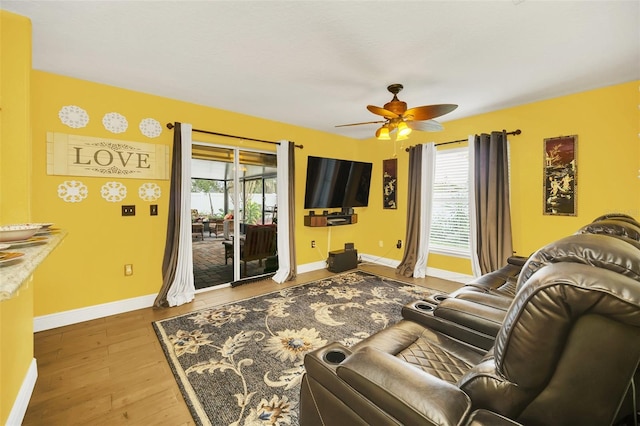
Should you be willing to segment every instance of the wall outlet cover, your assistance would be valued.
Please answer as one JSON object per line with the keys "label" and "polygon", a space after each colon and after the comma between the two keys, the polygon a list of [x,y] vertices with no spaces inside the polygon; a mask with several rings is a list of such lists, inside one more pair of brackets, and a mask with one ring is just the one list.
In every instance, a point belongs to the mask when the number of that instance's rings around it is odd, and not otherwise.
{"label": "wall outlet cover", "polygon": [[135,216],[135,205],[122,205],[122,216]]}

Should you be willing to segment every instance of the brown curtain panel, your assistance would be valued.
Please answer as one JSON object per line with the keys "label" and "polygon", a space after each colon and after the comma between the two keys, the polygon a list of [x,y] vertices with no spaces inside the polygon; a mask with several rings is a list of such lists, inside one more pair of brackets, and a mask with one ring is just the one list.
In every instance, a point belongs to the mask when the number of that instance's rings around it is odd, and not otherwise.
{"label": "brown curtain panel", "polygon": [[406,238],[405,239],[406,243],[402,260],[396,270],[397,273],[406,277],[412,277],[418,256],[420,228],[421,196],[422,144],[410,147],[409,156],[408,198]]}
{"label": "brown curtain panel", "polygon": [[510,208],[508,156],[507,136],[505,131],[486,134],[476,135],[474,147],[475,162],[474,166],[475,180],[476,211],[477,223],[477,254],[482,274],[494,271],[505,265],[509,256],[513,254]]}
{"label": "brown curtain panel", "polygon": [[165,250],[162,267],[163,283],[161,288],[154,302],[154,307],[168,307],[167,295],[172,282],[174,281],[177,267],[180,231],[179,227],[180,219],[180,208],[182,177],[182,156],[181,151],[182,147],[181,128],[181,123],[175,122],[174,133],[172,159],[172,165],[169,201],[167,230]]}

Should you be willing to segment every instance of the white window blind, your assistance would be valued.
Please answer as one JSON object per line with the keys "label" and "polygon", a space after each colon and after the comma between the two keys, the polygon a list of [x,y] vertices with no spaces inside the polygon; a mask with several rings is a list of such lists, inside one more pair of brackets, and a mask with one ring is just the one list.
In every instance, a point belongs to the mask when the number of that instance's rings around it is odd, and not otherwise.
{"label": "white window blind", "polygon": [[469,187],[468,180],[468,148],[437,150],[436,157],[435,178],[432,203],[432,220],[430,236],[430,250],[450,254],[468,256],[470,250],[469,231],[468,196]]}

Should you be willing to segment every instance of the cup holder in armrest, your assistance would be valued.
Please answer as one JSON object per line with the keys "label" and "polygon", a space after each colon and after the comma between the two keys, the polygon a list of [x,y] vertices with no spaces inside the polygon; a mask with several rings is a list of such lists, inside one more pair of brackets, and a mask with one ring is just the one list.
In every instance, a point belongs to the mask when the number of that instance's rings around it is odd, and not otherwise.
{"label": "cup holder in armrest", "polygon": [[435,309],[434,306],[425,302],[418,302],[414,305],[417,310],[427,312],[433,311]]}
{"label": "cup holder in armrest", "polygon": [[446,299],[450,297],[449,296],[444,294],[437,294],[433,296],[433,298],[437,303],[441,302]]}
{"label": "cup holder in armrest", "polygon": [[347,354],[341,351],[337,350],[330,350],[325,353],[323,357],[324,361],[330,364],[339,364],[346,359],[347,355]]}

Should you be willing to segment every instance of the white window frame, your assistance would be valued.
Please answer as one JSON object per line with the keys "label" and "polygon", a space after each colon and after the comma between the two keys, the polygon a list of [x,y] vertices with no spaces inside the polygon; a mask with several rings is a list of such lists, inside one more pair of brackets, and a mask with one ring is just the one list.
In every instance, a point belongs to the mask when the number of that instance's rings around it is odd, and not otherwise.
{"label": "white window frame", "polygon": [[[430,253],[440,254],[449,256],[465,258],[470,258],[469,223],[468,211],[469,195],[469,185],[468,176],[469,166],[468,147],[461,148],[443,149],[436,151],[436,159],[434,189],[433,190],[431,231],[429,245],[429,249]],[[437,217],[439,205],[447,201],[455,200],[464,204],[460,211],[465,211],[467,218],[466,231],[458,235],[466,240],[466,247],[462,247],[446,246],[441,244],[433,239],[433,233],[438,231],[440,222]],[[451,168],[451,173],[450,178],[456,185],[465,185],[464,192],[459,192],[457,197],[445,198],[445,192],[440,190],[439,186],[443,180],[443,167]],[[454,155],[463,159],[452,162]]]}

